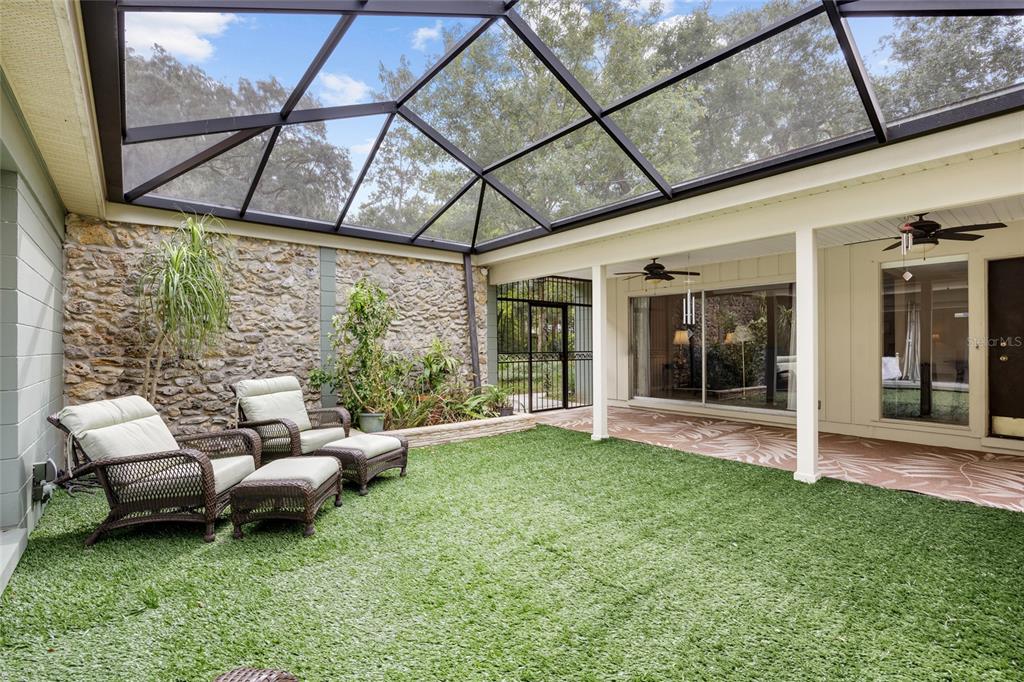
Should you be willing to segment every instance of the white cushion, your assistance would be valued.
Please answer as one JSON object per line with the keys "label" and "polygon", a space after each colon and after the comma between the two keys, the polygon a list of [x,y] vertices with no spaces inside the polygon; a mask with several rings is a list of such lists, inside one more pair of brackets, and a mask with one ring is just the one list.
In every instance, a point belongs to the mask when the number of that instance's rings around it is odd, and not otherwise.
{"label": "white cushion", "polygon": [[236,485],[256,470],[253,457],[249,455],[224,457],[211,460],[215,484],[216,493],[219,494]]}
{"label": "white cushion", "polygon": [[325,447],[341,448],[362,451],[367,458],[372,458],[403,447],[397,437],[383,435],[359,433],[355,435],[328,443]]}
{"label": "white cushion", "polygon": [[302,480],[308,483],[314,488],[319,487],[339,471],[339,462],[335,457],[328,457],[312,456],[310,457],[288,457],[275,460],[263,466],[247,476],[244,482],[276,480]]}
{"label": "white cushion", "polygon": [[308,454],[321,448],[329,442],[346,438],[344,427],[328,427],[330,428],[312,429],[300,433],[300,439],[301,453]]}
{"label": "white cushion", "polygon": [[[201,483],[196,474],[197,468],[193,462],[182,462],[129,484],[120,489],[119,493],[123,499],[139,500],[154,499],[198,494],[201,490]],[[211,459],[215,488],[218,495],[237,484],[255,470],[254,460],[249,454],[215,459]]]}
{"label": "white cushion", "polygon": [[126,396],[119,398],[63,408],[58,416],[61,422],[78,440],[86,454],[93,460],[178,450],[179,446],[153,406],[141,396]]}
{"label": "white cushion", "polygon": [[265,379],[244,380],[235,385],[235,390],[247,421],[260,421],[280,419],[289,419],[297,425],[301,432],[312,428],[306,409],[302,392],[297,378],[292,375]]}

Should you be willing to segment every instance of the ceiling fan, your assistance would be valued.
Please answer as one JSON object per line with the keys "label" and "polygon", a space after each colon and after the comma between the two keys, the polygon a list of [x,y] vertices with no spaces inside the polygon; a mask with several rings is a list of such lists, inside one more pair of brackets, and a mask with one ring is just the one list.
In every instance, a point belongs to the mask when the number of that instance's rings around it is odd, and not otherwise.
{"label": "ceiling fan", "polygon": [[614,274],[618,276],[628,275],[626,281],[643,276],[646,281],[671,281],[675,279],[674,275],[679,275],[691,277],[700,277],[700,272],[667,270],[663,264],[657,262],[657,258],[651,258],[652,262],[644,266],[643,271],[637,272],[619,272]]}
{"label": "ceiling fan", "polygon": [[969,234],[967,232],[1001,228],[1006,227],[1005,223],[999,222],[944,228],[937,222],[926,218],[927,213],[916,214],[917,220],[907,222],[899,227],[900,236],[890,238],[896,241],[883,250],[892,250],[901,247],[904,243],[908,244],[907,249],[913,246],[924,245],[936,245],[942,240],[976,241],[985,235]]}

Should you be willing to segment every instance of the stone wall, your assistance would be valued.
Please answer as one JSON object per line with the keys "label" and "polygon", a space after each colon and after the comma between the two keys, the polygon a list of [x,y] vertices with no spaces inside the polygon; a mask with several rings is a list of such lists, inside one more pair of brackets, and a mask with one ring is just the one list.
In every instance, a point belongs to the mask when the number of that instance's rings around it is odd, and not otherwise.
{"label": "stone wall", "polygon": [[[389,295],[390,302],[397,308],[398,315],[384,346],[390,351],[420,353],[428,348],[433,339],[438,338],[445,342],[453,354],[463,359],[467,369],[471,367],[471,358],[464,271],[461,263],[448,263],[401,257],[365,253],[340,249],[337,253],[336,285],[338,310],[343,311],[352,285],[364,275],[379,284]],[[487,372],[486,342],[487,306],[487,286],[485,270],[474,267],[474,290],[482,380],[486,382]]]}
{"label": "stone wall", "polygon": [[[230,384],[245,378],[296,373],[304,383],[309,371],[321,365],[320,332],[320,253],[318,247],[277,241],[225,236],[231,255],[232,316],[229,330],[215,352],[198,364],[171,359],[165,362],[155,404],[176,432],[185,433],[230,426],[235,412]],[[135,300],[136,276],[146,250],[174,232],[168,228],[111,222],[70,214],[66,219],[64,319],[64,400],[69,405],[138,392],[142,381],[146,348],[141,341]],[[470,367],[470,351],[463,265],[338,249],[337,253],[336,298],[342,308],[352,283],[367,275],[382,285],[400,313],[386,344],[391,351],[420,353],[439,337]],[[486,276],[481,268],[474,269],[482,376],[486,378]],[[311,405],[320,398],[306,389]]]}
{"label": "stone wall", "polygon": [[[157,406],[175,431],[183,433],[228,426],[233,418],[233,395],[228,387],[240,379],[294,373],[302,379],[319,364],[319,255],[317,247],[249,238],[225,237],[231,256],[230,280],[232,313],[229,329],[216,352],[196,365],[171,359],[165,363],[157,393]],[[136,276],[146,248],[173,234],[172,229],[110,222],[73,215],[66,217],[67,239],[65,246],[65,402],[73,404],[139,392],[143,374],[145,347],[140,343],[139,318],[135,304]]]}

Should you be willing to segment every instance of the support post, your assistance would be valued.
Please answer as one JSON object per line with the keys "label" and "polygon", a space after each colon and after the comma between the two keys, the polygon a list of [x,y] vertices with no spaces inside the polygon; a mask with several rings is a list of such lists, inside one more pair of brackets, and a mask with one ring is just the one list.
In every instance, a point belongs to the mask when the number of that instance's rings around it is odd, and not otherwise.
{"label": "support post", "polygon": [[474,387],[481,388],[479,345],[475,305],[475,292],[472,261],[470,254],[466,253],[463,257],[463,264],[467,302],[467,309],[469,336]]}
{"label": "support post", "polygon": [[593,389],[593,425],[592,440],[598,441],[608,439],[608,404],[606,374],[607,356],[606,352],[608,295],[607,290],[607,265],[594,265],[592,269],[592,312],[593,330],[592,337],[593,351],[592,355]]}
{"label": "support post", "polygon": [[818,310],[817,234],[812,227],[801,227],[796,232],[796,303],[795,307],[797,355],[796,367],[797,403],[797,467],[794,476],[796,480],[808,483],[815,483],[820,476],[818,468],[818,412],[819,408],[818,381]]}

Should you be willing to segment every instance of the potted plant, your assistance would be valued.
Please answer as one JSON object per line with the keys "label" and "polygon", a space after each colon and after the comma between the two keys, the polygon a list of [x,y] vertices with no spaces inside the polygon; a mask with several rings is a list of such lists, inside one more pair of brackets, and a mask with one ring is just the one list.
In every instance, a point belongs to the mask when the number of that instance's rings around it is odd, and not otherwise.
{"label": "potted plant", "polygon": [[332,322],[331,342],[336,356],[327,367],[310,372],[310,384],[317,389],[327,385],[337,392],[339,401],[355,414],[360,430],[370,433],[384,430],[395,397],[392,393],[399,388],[397,381],[402,376],[404,363],[384,349],[383,339],[397,312],[388,302],[387,295],[380,286],[367,279],[360,279],[353,287],[348,298],[345,314],[336,315]]}
{"label": "potted plant", "polygon": [[513,413],[513,408],[511,400],[511,393],[508,389],[495,385],[486,384],[482,387],[481,394],[488,409],[500,416],[511,416]]}
{"label": "potted plant", "polygon": [[230,312],[229,290],[226,276],[225,257],[220,239],[206,230],[207,224],[217,220],[211,216],[187,215],[174,237],[165,240],[145,255],[138,283],[138,305],[141,315],[141,328],[148,344],[141,392],[150,402],[154,402],[164,360],[170,352],[187,359],[200,360],[226,329]]}

